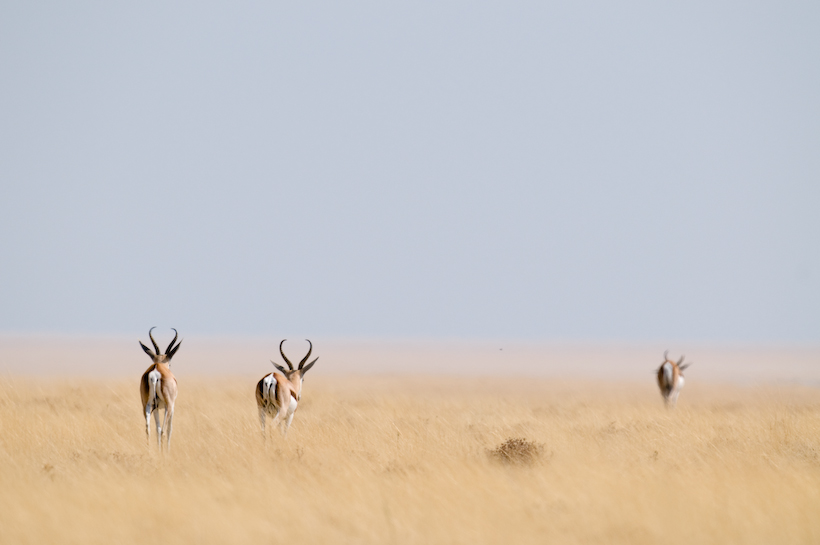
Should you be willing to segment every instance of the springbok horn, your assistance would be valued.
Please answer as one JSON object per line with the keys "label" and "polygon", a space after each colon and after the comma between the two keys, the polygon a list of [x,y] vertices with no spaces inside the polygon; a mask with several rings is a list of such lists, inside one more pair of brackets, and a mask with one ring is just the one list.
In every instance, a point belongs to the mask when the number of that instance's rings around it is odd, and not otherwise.
{"label": "springbok horn", "polygon": [[682,355],[680,359],[676,364],[680,366],[683,362],[685,358],[685,355]]}
{"label": "springbok horn", "polygon": [[306,339],[310,346],[309,350],[307,354],[300,362],[298,366],[298,369],[302,369],[305,363],[308,359],[310,356],[312,352],[312,344],[310,340]]}
{"label": "springbok horn", "polygon": [[174,338],[168,346],[168,347],[165,352],[166,355],[168,355],[177,339],[178,335],[177,329],[173,328],[172,328],[175,332],[175,336]]}
{"label": "springbok horn", "polygon": [[151,333],[154,328],[156,328],[156,326],[155,326],[150,329],[149,330],[149,337],[154,347],[155,351],[156,354],[160,356],[161,352],[158,346]]}
{"label": "springbok horn", "polygon": [[280,353],[282,357],[288,366],[291,371],[294,370],[292,363],[291,363],[285,355],[283,351],[282,346],[286,339],[283,339],[280,343]]}
{"label": "springbok horn", "polygon": [[664,364],[667,360],[668,362],[668,351],[667,349],[664,353]]}

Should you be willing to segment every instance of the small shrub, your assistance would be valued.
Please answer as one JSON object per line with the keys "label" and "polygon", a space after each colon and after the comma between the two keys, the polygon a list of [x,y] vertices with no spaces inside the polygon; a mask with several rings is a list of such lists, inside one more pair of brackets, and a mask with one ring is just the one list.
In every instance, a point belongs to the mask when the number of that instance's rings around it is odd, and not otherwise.
{"label": "small shrub", "polygon": [[543,449],[541,444],[528,441],[523,438],[510,438],[494,449],[489,451],[490,457],[502,463],[521,465],[525,465],[533,463],[541,456]]}

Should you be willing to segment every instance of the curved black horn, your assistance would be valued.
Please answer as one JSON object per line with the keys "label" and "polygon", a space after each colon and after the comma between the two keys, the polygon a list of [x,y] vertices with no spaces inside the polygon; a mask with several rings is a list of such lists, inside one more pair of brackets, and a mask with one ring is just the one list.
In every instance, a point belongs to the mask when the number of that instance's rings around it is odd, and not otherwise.
{"label": "curved black horn", "polygon": [[288,366],[291,371],[294,370],[292,363],[291,363],[285,355],[283,351],[282,346],[286,339],[283,339],[280,343],[280,353],[282,357]]}
{"label": "curved black horn", "polygon": [[680,366],[683,362],[685,358],[685,355],[682,355],[680,359],[676,364]]}
{"label": "curved black horn", "polygon": [[309,350],[307,354],[300,362],[298,366],[298,369],[302,369],[305,363],[308,359],[310,356],[312,352],[312,344],[310,340],[306,339],[310,346]]}
{"label": "curved black horn", "polygon": [[175,332],[175,336],[174,338],[168,346],[165,352],[166,355],[168,355],[177,339],[178,335],[177,329],[173,328],[172,328]]}
{"label": "curved black horn", "polygon": [[151,333],[154,328],[156,328],[156,326],[155,326],[150,329],[149,330],[149,337],[154,347],[156,355],[160,355],[161,354],[160,350],[158,346]]}

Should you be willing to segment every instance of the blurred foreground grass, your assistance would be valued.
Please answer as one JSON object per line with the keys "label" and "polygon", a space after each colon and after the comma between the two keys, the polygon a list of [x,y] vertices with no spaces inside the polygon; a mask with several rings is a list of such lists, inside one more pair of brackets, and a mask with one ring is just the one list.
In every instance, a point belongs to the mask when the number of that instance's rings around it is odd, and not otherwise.
{"label": "blurred foreground grass", "polygon": [[[146,446],[136,381],[0,379],[0,542],[7,543],[209,543],[656,543],[820,543],[820,391],[797,387],[729,389],[687,383],[676,411],[666,411],[649,375],[644,385],[610,383],[405,377],[373,379],[335,379],[317,376],[308,379],[287,442],[274,433],[263,446],[253,396],[256,379],[178,378],[180,385],[170,457]],[[537,458],[530,464],[507,464],[490,452],[510,438],[524,438],[537,444]]]}

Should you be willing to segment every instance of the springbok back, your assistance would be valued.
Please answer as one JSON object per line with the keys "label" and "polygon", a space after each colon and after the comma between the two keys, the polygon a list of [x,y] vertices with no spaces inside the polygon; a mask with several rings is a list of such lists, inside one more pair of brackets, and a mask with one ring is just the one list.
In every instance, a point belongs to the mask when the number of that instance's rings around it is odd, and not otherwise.
{"label": "springbok back", "polygon": [[[172,328],[176,332],[174,337],[163,355],[160,350],[151,333],[154,327],[149,330],[149,337],[155,350],[148,349],[140,340],[139,344],[152,360],[152,364],[142,376],[140,383],[140,393],[146,421],[146,436],[150,445],[150,419],[153,412],[156,426],[158,449],[162,450],[162,431],[165,427],[166,449],[170,452],[170,446],[174,406],[178,391],[177,382],[170,369],[170,362],[181,344],[181,341],[174,346],[178,336],[177,330]],[[164,424],[160,426],[159,409],[164,409]]]}

